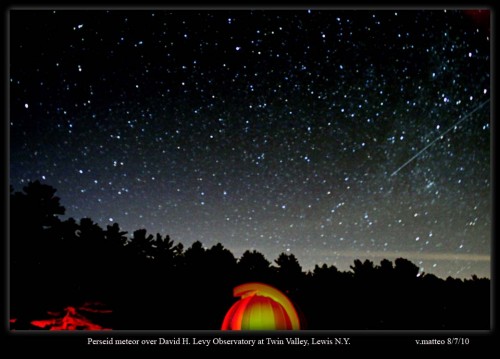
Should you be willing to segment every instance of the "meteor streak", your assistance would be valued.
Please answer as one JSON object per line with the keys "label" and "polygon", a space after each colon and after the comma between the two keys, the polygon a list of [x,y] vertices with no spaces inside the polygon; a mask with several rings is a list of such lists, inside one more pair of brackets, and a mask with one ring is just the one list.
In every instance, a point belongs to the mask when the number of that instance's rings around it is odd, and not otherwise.
{"label": "meteor streak", "polygon": [[489,102],[490,102],[490,98],[479,105],[470,112],[460,119],[432,141],[408,160],[396,170],[391,174],[391,177],[395,175],[402,169],[405,167],[424,152],[426,150],[436,142],[440,139],[452,129],[468,118],[474,113],[476,112]]}

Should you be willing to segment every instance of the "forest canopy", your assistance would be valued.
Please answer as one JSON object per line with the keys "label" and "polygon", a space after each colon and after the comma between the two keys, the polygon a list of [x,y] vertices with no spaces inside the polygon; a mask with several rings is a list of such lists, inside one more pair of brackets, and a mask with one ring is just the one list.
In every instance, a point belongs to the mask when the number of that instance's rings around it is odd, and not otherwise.
{"label": "forest canopy", "polygon": [[273,285],[287,295],[298,308],[303,329],[490,329],[490,279],[474,277],[465,280],[449,277],[445,280],[428,273],[419,273],[419,267],[405,258],[398,258],[393,262],[384,258],[378,265],[369,260],[356,259],[348,271],[339,271],[334,265],[316,264],[313,270],[305,272],[293,253],[282,253],[272,262],[257,250],[246,250],[239,259],[219,242],[208,249],[198,240],[188,248],[166,235],[149,233],[143,228],[135,230],[130,236],[116,222],[103,228],[89,218],[61,220],[66,211],[52,186],[35,181],[25,186],[22,192],[15,192],[12,185],[10,191],[10,267],[11,271],[10,304],[11,325],[18,329],[36,329],[32,322],[67,306],[79,306],[89,302],[104,303],[111,314],[102,324],[113,329],[168,329],[219,330],[226,311],[236,302],[231,289],[244,282],[260,282]]}

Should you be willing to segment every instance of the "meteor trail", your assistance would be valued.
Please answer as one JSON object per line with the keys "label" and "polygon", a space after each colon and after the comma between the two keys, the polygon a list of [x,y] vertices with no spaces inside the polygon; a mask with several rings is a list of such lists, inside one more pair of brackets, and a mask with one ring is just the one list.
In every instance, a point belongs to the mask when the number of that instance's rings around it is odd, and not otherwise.
{"label": "meteor trail", "polygon": [[489,102],[490,102],[490,98],[479,105],[470,112],[460,119],[432,141],[408,160],[396,170],[391,174],[391,177],[395,175],[402,169],[405,167],[431,146],[441,138],[453,128],[458,125]]}

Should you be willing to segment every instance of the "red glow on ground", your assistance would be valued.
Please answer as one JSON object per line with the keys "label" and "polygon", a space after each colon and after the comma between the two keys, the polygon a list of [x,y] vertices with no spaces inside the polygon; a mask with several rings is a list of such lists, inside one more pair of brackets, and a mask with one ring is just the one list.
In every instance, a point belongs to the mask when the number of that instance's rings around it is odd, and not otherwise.
{"label": "red glow on ground", "polygon": [[[105,328],[92,322],[77,311],[84,311],[94,313],[102,313],[107,314],[112,312],[111,310],[92,307],[93,303],[86,303],[82,306],[77,308],[70,306],[66,307],[63,312],[48,312],[49,315],[55,317],[50,319],[42,320],[35,320],[31,322],[32,325],[43,329],[56,330],[111,330],[111,328]],[[94,304],[100,305],[100,303],[94,303]]]}

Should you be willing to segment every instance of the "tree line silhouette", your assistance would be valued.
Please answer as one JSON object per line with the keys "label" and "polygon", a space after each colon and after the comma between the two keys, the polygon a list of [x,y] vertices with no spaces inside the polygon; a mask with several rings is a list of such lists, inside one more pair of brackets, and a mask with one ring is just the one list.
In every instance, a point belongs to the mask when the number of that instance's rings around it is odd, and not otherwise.
{"label": "tree line silhouette", "polygon": [[297,307],[303,328],[319,330],[404,329],[414,330],[451,329],[490,329],[490,280],[486,278],[457,279],[449,277],[445,280],[429,274],[418,275],[420,269],[408,259],[399,258],[392,262],[384,258],[378,266],[369,260],[355,260],[349,271],[340,271],[333,265],[316,265],[312,271],[304,272],[295,255],[283,253],[272,264],[261,252],[247,250],[238,259],[220,243],[206,249],[199,240],[186,249],[181,243],[175,243],[169,236],[147,234],[146,229],[137,229],[130,237],[115,223],[103,229],[89,218],[60,220],[65,211],[52,186],[35,181],[24,187],[22,192],[14,192],[12,185],[10,191],[10,317],[15,319],[15,329],[36,329],[30,323],[64,307],[93,301],[103,303],[113,311],[101,324],[112,329],[149,330],[218,330],[227,311],[236,300],[231,292],[236,285],[248,282],[262,282],[276,287],[288,296]]}

